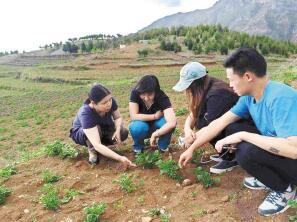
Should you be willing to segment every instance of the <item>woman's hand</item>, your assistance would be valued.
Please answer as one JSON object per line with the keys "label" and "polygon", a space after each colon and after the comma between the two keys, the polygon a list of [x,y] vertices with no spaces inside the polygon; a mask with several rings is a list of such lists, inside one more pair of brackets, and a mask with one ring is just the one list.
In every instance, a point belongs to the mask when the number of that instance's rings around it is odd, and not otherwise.
{"label": "woman's hand", "polygon": [[192,130],[190,131],[188,131],[186,135],[185,133],[185,145],[184,143],[185,148],[188,148],[192,145],[196,138],[196,135],[194,131]]}
{"label": "woman's hand", "polygon": [[193,155],[193,150],[189,149],[187,149],[187,150],[183,152],[180,156],[179,161],[179,167],[181,168],[185,167],[189,160],[191,160]]}
{"label": "woman's hand", "polygon": [[163,112],[159,110],[160,111],[157,111],[154,115],[154,119],[157,120],[161,118],[162,116],[163,118]]}

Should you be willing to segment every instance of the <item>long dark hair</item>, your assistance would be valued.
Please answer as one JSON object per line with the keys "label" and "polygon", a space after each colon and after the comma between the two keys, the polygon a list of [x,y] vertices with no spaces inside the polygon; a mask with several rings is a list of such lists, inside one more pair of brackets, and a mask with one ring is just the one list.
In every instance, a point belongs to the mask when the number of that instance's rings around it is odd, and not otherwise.
{"label": "long dark hair", "polygon": [[210,89],[210,88],[215,89],[224,89],[229,91],[232,92],[232,90],[228,85],[228,84],[221,80],[219,80],[215,78],[208,75],[204,76],[204,77],[194,80],[191,84],[186,90],[186,94],[190,101],[189,108],[192,113],[194,121],[193,122],[195,125],[197,122],[203,106],[203,101],[205,101],[206,94],[207,94]]}
{"label": "long dark hair", "polygon": [[138,94],[149,93],[155,92],[156,95],[159,94],[160,90],[160,85],[158,80],[156,76],[154,75],[149,74],[145,75],[139,80],[134,88]]}

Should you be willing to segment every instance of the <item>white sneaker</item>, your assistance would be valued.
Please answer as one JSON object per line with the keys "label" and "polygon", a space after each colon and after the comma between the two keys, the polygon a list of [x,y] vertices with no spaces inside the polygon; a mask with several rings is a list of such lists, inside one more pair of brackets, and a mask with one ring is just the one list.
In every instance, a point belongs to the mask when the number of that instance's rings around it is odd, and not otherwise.
{"label": "white sneaker", "polygon": [[246,177],[245,179],[244,177],[243,185],[248,188],[254,190],[270,189],[267,187],[262,183],[254,177]]}
{"label": "white sneaker", "polygon": [[263,202],[259,207],[258,209],[258,213],[264,216],[270,216],[275,215],[281,213],[285,211],[289,208],[288,201],[294,199],[295,199],[296,191],[296,189],[292,189],[290,185],[287,190],[284,192],[271,191]]}
{"label": "white sneaker", "polygon": [[98,156],[96,151],[92,151],[88,150],[89,154],[89,163],[93,164],[97,164],[98,162]]}
{"label": "white sneaker", "polygon": [[213,154],[215,155],[211,155],[210,158],[212,160],[216,162],[220,162],[224,160],[219,156],[221,155],[218,154]]}

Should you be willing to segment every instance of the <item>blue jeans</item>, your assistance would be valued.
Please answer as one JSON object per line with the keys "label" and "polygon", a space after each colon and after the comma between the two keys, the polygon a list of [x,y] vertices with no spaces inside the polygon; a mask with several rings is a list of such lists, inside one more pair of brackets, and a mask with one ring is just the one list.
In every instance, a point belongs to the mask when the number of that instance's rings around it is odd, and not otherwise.
{"label": "blue jeans", "polygon": [[[149,138],[150,138],[151,134],[158,129],[160,129],[166,122],[165,118],[163,116],[161,119],[154,121],[147,121],[133,120],[129,125],[129,129],[134,142],[133,148],[135,153],[136,152],[142,152],[142,151],[144,147],[144,139]],[[158,146],[161,151],[166,150],[170,143],[171,137],[172,134],[174,130],[173,130],[162,136],[158,139]]]}

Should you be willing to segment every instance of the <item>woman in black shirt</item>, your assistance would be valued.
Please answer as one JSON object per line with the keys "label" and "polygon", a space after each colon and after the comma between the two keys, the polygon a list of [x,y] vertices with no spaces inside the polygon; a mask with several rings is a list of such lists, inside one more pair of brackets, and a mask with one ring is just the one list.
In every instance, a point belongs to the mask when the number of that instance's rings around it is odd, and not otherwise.
{"label": "woman in black shirt", "polygon": [[159,82],[156,76],[152,75],[144,75],[139,81],[134,88],[131,93],[129,105],[129,109],[131,120],[132,120],[129,126],[130,132],[134,142],[133,149],[135,153],[142,152],[144,147],[144,139],[150,138],[150,142],[151,146],[158,144],[158,148],[162,151],[168,151],[168,146],[170,143],[172,132],[174,131],[176,124],[176,118],[170,101],[168,97],[160,88]]}
{"label": "woman in black shirt", "polygon": [[[206,126],[211,122],[226,113],[238,101],[238,97],[228,85],[228,84],[221,80],[211,77],[207,74],[208,72],[204,66],[197,62],[190,62],[183,67],[180,72],[180,80],[173,88],[177,92],[186,91],[186,94],[190,101],[190,113],[186,120],[184,127],[185,138],[184,139],[184,145],[187,150],[181,154],[179,162],[184,164],[192,157],[195,147],[191,146],[195,140],[200,140],[195,131],[201,129]],[[209,169],[213,173],[220,173],[232,170],[235,166],[239,165],[234,160],[234,154],[228,153],[221,158],[217,155],[211,156],[211,159],[220,162]],[[228,126],[222,133],[212,140],[209,143],[214,146],[217,141],[227,136],[228,132]]]}

